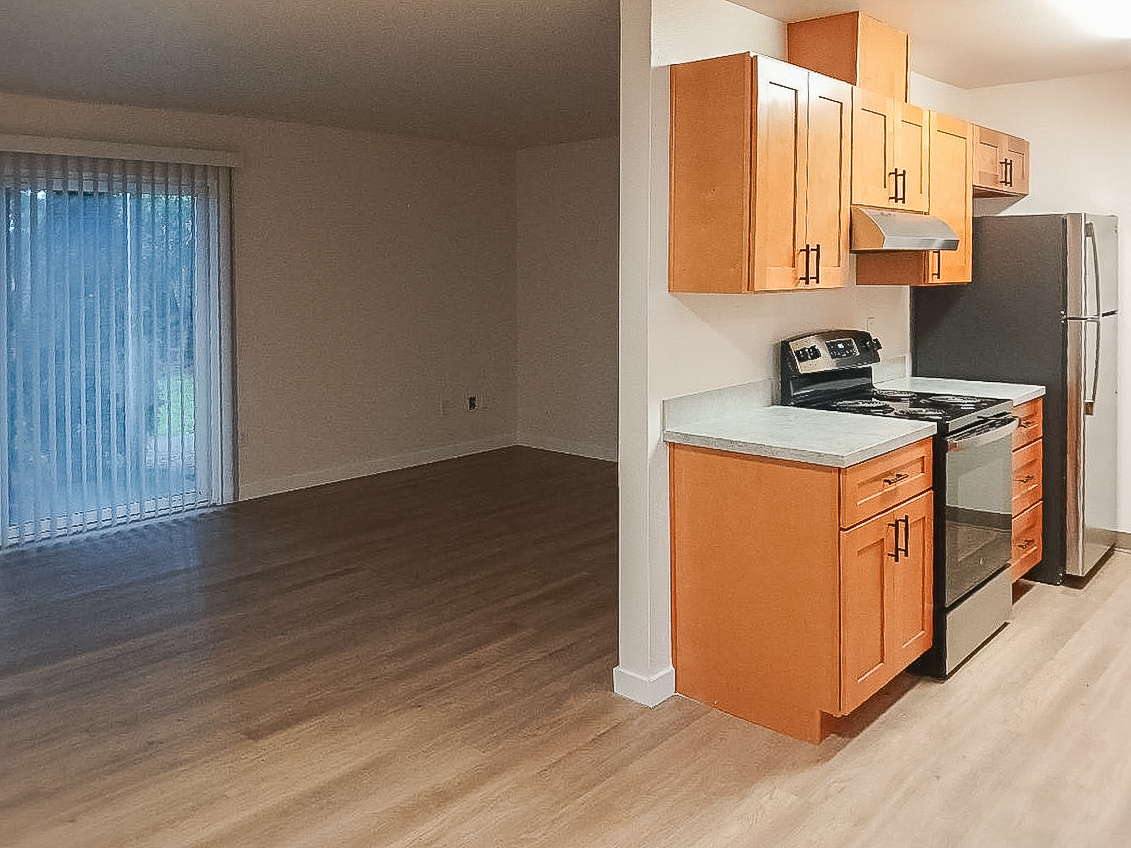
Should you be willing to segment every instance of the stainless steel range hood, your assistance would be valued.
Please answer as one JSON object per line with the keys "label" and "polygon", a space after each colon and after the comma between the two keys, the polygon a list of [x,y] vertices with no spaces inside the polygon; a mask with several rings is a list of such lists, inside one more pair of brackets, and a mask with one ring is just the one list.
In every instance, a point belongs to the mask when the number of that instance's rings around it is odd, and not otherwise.
{"label": "stainless steel range hood", "polygon": [[911,251],[956,250],[959,242],[958,236],[948,224],[937,217],[917,213],[852,206],[851,211],[851,230],[850,249],[854,252],[881,251]]}

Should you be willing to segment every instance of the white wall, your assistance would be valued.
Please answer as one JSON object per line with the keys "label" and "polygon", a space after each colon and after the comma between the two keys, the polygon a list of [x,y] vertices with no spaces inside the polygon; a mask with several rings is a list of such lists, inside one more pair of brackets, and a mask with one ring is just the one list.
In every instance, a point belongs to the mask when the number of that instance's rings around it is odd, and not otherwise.
{"label": "white wall", "polygon": [[617,355],[618,187],[619,147],[616,137],[582,142],[525,149],[517,153],[517,439],[520,444],[611,460],[617,456]]}
{"label": "white wall", "polygon": [[[909,354],[908,291],[905,287],[848,287],[838,290],[748,295],[672,295],[667,292],[668,64],[747,50],[784,59],[785,24],[721,0],[623,0],[621,28],[634,27],[622,35],[622,172],[621,429],[621,651],[614,679],[617,692],[654,704],[673,691],[674,677],[671,666],[667,447],[662,442],[661,405],[664,398],[755,380],[775,379],[775,343],[784,337],[816,328],[872,325],[891,360]],[[647,231],[631,230],[622,218],[633,213],[646,217]],[[650,16],[650,28],[644,33],[641,20]]]}
{"label": "white wall", "polygon": [[[235,176],[233,225],[237,414],[241,445],[239,472],[240,496],[249,497],[513,443],[515,428],[515,274],[516,186],[514,153],[508,151],[301,125],[159,110],[99,106],[0,95],[0,132],[237,151],[244,159]],[[460,412],[464,395],[474,393],[486,400],[477,413]],[[452,411],[440,412],[445,399]]]}

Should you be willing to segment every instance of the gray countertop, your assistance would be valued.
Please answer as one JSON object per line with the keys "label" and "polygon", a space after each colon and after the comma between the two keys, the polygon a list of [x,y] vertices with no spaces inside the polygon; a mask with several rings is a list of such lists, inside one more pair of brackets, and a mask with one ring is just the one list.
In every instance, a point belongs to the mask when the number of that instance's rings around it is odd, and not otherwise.
{"label": "gray countertop", "polygon": [[[851,466],[933,435],[937,427],[932,423],[802,408],[769,405],[770,385],[766,382],[724,388],[665,401],[665,442],[842,468]],[[1044,386],[924,377],[902,377],[877,383],[885,388],[1000,398],[1020,404],[1044,395]]]}
{"label": "gray countertop", "polygon": [[933,423],[865,416],[857,414],[779,406],[763,406],[732,412],[723,416],[668,427],[663,434],[667,442],[842,468],[854,465],[933,435],[936,429]]}

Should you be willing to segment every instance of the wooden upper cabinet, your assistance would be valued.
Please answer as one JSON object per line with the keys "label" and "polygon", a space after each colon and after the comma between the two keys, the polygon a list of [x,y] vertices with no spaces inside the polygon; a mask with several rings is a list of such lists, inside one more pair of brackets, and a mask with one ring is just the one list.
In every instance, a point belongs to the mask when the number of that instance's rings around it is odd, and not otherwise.
{"label": "wooden upper cabinet", "polygon": [[860,12],[842,14],[792,23],[787,27],[788,59],[791,63],[900,101],[906,101],[908,92],[909,42],[906,34]]}
{"label": "wooden upper cabinet", "polygon": [[927,110],[856,87],[853,93],[852,204],[927,213],[929,201],[929,149],[930,139]]}
{"label": "wooden upper cabinet", "polygon": [[974,196],[1023,196],[1029,194],[1029,144],[1026,140],[978,125],[974,126]]}
{"label": "wooden upper cabinet", "polygon": [[741,54],[671,66],[670,79],[669,289],[673,291],[743,292],[749,290],[751,199],[752,76],[749,57]]}
{"label": "wooden upper cabinet", "polygon": [[959,247],[952,251],[908,251],[861,253],[857,255],[856,282],[860,284],[892,284],[915,285],[960,284],[970,283],[972,270],[972,186],[973,164],[972,126],[968,122],[931,111],[928,118],[929,130],[929,213],[947,223],[959,237]]}
{"label": "wooden upper cabinet", "polygon": [[669,254],[669,291],[730,293],[844,286],[848,260],[851,121],[851,86],[766,57],[742,54],[671,66]]}
{"label": "wooden upper cabinet", "polygon": [[930,195],[929,212],[947,223],[959,237],[959,247],[953,251],[935,251],[936,273],[933,279],[928,276],[927,283],[942,284],[966,284],[972,280],[972,221],[973,149],[972,124],[946,115],[932,112],[930,119]]}

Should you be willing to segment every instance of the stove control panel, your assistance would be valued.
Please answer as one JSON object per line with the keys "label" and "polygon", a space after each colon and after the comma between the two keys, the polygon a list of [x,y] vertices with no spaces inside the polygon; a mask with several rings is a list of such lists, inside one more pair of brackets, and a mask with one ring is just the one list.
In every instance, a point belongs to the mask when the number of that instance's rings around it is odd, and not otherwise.
{"label": "stove control panel", "polygon": [[845,368],[854,368],[873,364],[879,361],[880,341],[867,332],[860,330],[827,330],[795,337],[781,342],[781,363],[783,372],[796,375],[811,374]]}

